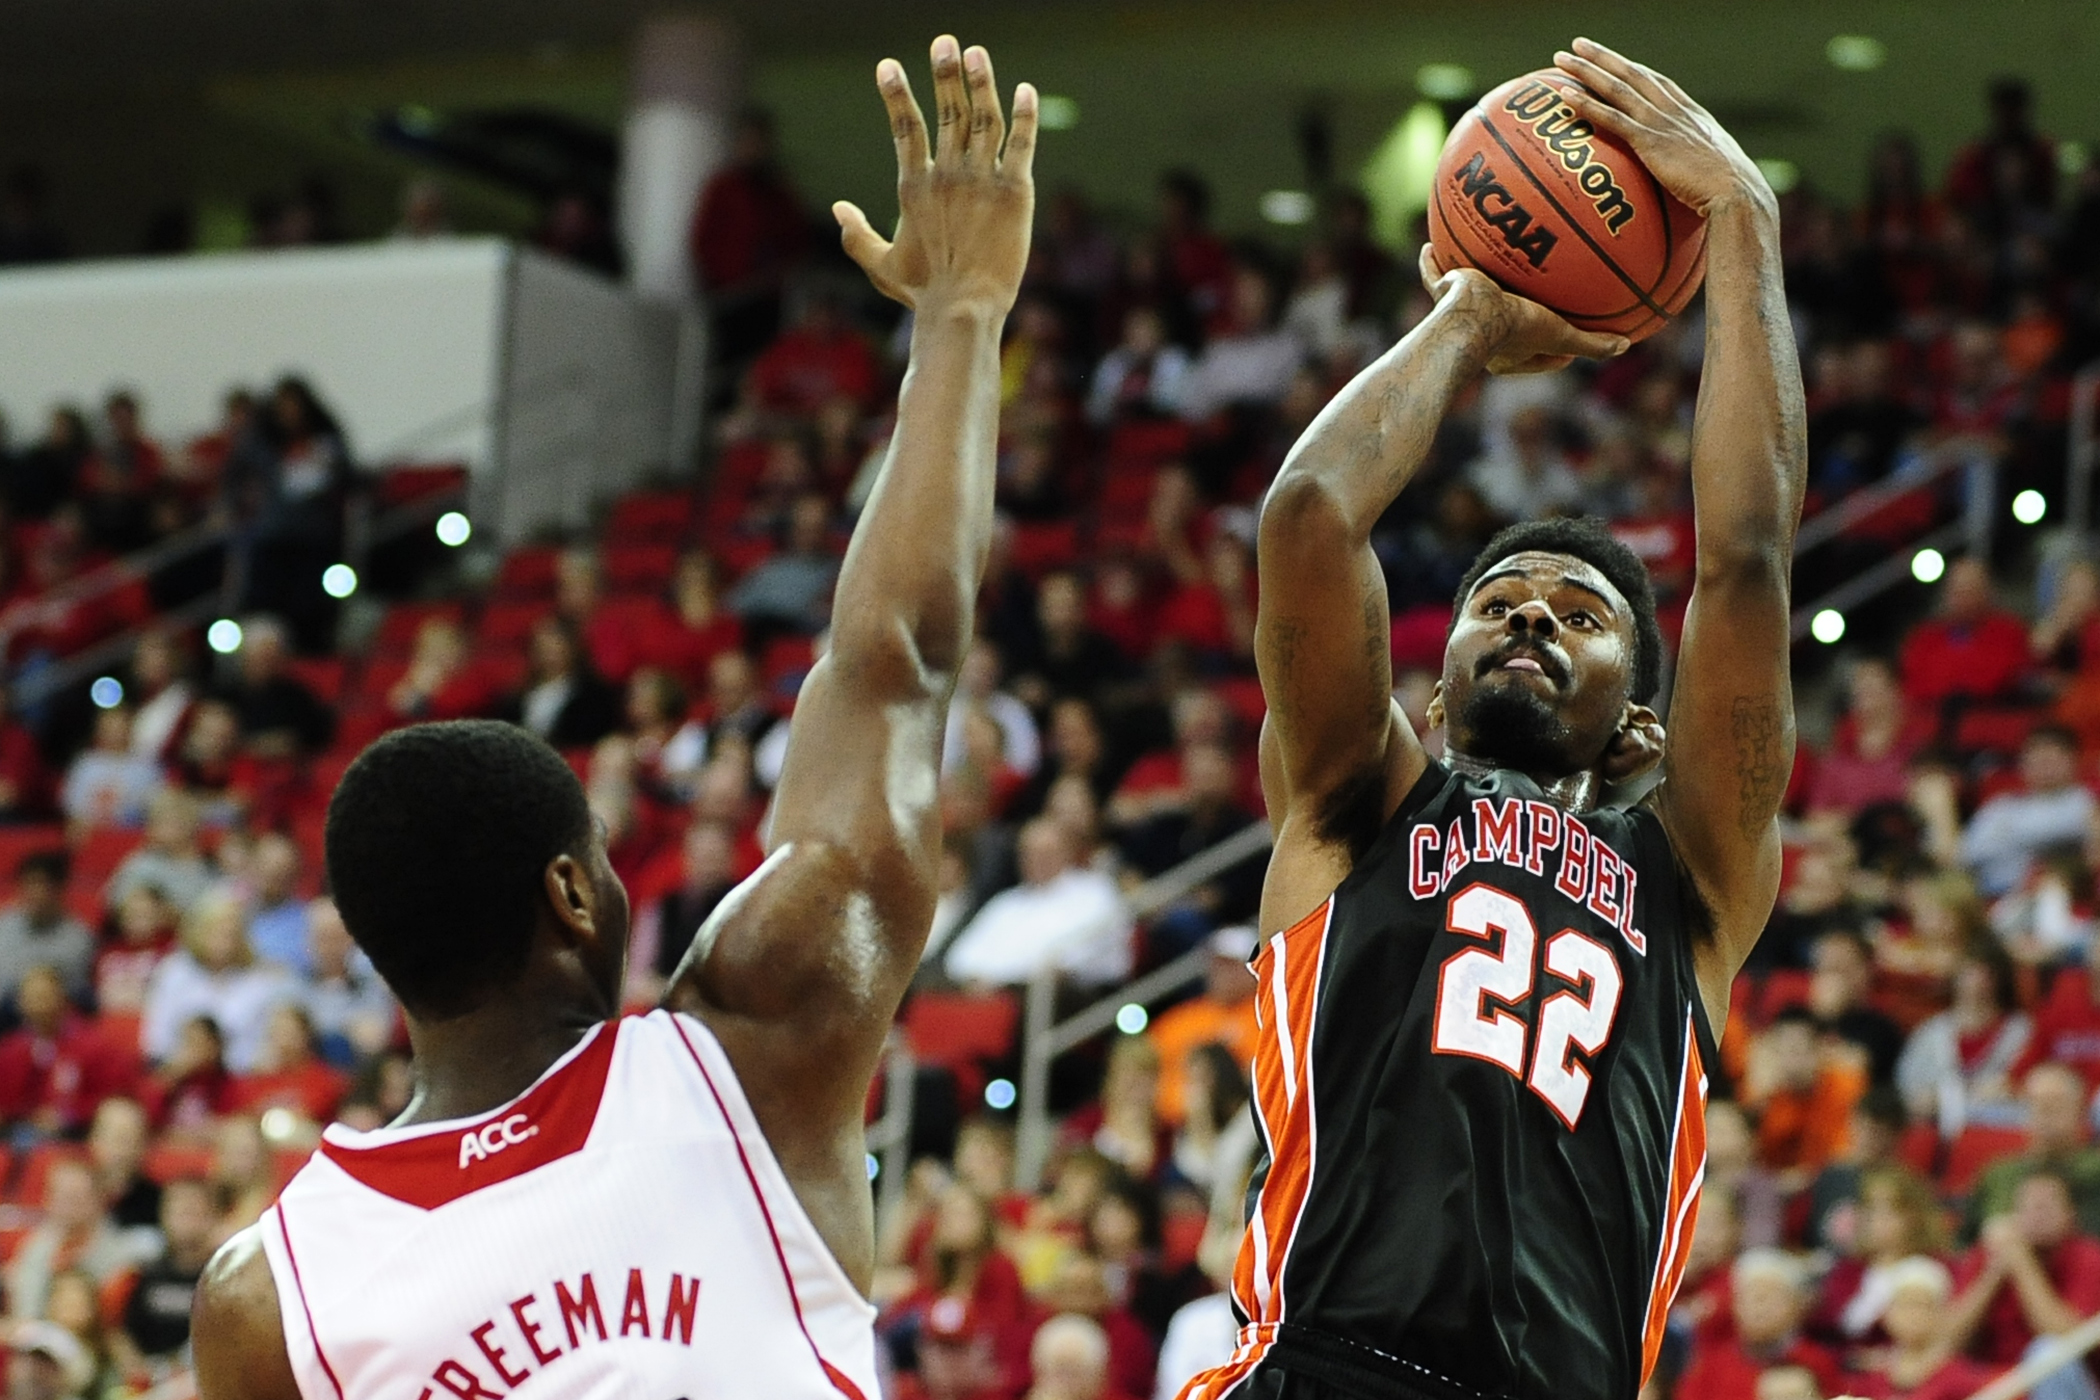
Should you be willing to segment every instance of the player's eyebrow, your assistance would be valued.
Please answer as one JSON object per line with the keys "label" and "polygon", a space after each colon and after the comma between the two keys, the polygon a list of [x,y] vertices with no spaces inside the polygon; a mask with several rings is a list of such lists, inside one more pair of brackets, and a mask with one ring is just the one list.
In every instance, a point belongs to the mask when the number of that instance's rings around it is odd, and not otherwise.
{"label": "player's eyebrow", "polygon": [[[1580,590],[1596,598],[1603,606],[1605,611],[1613,616],[1617,616],[1617,609],[1608,596],[1597,587],[1571,575],[1563,575],[1559,584]],[[1527,571],[1516,568],[1505,568],[1486,575],[1475,584],[1473,596],[1489,584],[1507,578],[1529,581],[1531,577]]]}

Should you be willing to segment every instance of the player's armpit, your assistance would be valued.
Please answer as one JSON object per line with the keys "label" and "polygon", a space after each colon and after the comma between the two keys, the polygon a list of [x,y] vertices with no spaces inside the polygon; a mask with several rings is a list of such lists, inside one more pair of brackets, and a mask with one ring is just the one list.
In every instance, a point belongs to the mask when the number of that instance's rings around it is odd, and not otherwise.
{"label": "player's armpit", "polygon": [[191,1332],[197,1386],[201,1400],[302,1400],[286,1348],[278,1294],[256,1226],[234,1235],[213,1257],[200,1280],[193,1307]]}

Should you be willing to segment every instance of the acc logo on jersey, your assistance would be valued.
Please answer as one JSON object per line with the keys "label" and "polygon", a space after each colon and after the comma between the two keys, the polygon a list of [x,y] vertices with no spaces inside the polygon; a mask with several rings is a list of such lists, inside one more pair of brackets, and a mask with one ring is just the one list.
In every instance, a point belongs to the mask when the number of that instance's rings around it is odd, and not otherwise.
{"label": "acc logo on jersey", "polygon": [[459,1168],[463,1169],[473,1162],[487,1159],[511,1146],[517,1145],[537,1135],[539,1131],[538,1125],[529,1123],[527,1115],[520,1113],[487,1124],[477,1130],[471,1130],[463,1134],[460,1140]]}

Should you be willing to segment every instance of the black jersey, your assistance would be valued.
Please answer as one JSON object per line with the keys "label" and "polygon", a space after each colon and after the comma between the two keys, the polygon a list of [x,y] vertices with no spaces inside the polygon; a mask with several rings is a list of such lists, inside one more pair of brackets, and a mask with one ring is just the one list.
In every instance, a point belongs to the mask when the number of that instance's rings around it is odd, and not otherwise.
{"label": "black jersey", "polygon": [[1292,1336],[1358,1349],[1390,1374],[1421,1374],[1421,1393],[1561,1400],[1632,1400],[1653,1366],[1690,1244],[1704,1162],[1705,1069],[1716,1057],[1690,954],[1698,907],[1657,819],[1648,809],[1566,813],[1519,773],[1466,778],[1434,762],[1326,906],[1270,940],[1254,961],[1259,988],[1253,1101],[1263,1144],[1232,1293],[1245,1325],[1233,1363],[1191,1384],[1187,1397],[1224,1397]]}

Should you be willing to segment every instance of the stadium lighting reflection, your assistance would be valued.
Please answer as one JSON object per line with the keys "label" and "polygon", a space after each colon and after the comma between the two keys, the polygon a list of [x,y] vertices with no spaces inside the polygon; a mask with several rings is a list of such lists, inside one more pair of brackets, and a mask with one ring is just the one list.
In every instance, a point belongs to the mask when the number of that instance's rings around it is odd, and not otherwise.
{"label": "stadium lighting reflection", "polygon": [[95,680],[90,687],[90,699],[98,709],[111,709],[123,702],[125,692],[122,683],[112,676],[102,676]]}
{"label": "stadium lighting reflection", "polygon": [[1149,1015],[1145,1007],[1136,1003],[1127,1003],[1120,1008],[1116,1015],[1116,1027],[1125,1035],[1137,1035],[1144,1031],[1149,1022]]}
{"label": "stadium lighting reflection", "polygon": [[1844,636],[1846,628],[1845,617],[1835,609],[1823,609],[1815,615],[1811,623],[1811,635],[1818,641],[1827,645],[1836,643]]}
{"label": "stadium lighting reflection", "polygon": [[207,643],[214,652],[220,654],[231,654],[240,648],[243,638],[242,628],[239,623],[231,619],[222,618],[214,622],[207,631]]}
{"label": "stadium lighting reflection", "polygon": [[2024,525],[2038,524],[2047,514],[2047,501],[2041,492],[2030,488],[2018,492],[2011,503],[2011,512],[2016,521]]}
{"label": "stadium lighting reflection", "polygon": [[436,522],[435,533],[441,544],[455,548],[465,544],[471,536],[472,528],[468,517],[461,512],[454,511],[443,514]]}
{"label": "stadium lighting reflection", "polygon": [[331,598],[344,599],[355,593],[358,585],[358,578],[354,569],[345,564],[339,563],[327,567],[322,576],[322,588]]}
{"label": "stadium lighting reflection", "polygon": [[1003,1111],[1012,1107],[1016,1101],[1017,1093],[1015,1086],[1010,1080],[1003,1078],[995,1078],[988,1083],[984,1091],[984,1099],[987,1106],[997,1111]]}
{"label": "stadium lighting reflection", "polygon": [[1925,548],[1918,551],[1912,558],[1911,569],[1914,578],[1921,583],[1930,584],[1938,581],[1945,572],[1946,564],[1944,556],[1937,549]]}

